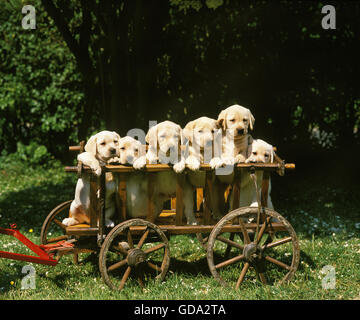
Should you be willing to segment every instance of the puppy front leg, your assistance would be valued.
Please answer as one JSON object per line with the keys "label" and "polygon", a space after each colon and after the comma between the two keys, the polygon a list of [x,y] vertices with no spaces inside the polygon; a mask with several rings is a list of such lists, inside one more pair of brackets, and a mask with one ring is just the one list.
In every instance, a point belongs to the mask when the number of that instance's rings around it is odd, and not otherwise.
{"label": "puppy front leg", "polygon": [[101,167],[99,162],[91,153],[87,152],[82,152],[84,153],[79,154],[77,158],[77,160],[82,162],[84,165],[89,166],[94,173],[98,176],[102,175],[101,174]]}
{"label": "puppy front leg", "polygon": [[146,160],[147,162],[146,156],[141,156],[141,157],[134,161],[133,166],[135,169],[139,170],[145,167],[146,165]]}
{"label": "puppy front leg", "polygon": [[191,156],[187,157],[185,162],[189,169],[196,171],[200,169],[200,161],[193,155],[189,155]]}

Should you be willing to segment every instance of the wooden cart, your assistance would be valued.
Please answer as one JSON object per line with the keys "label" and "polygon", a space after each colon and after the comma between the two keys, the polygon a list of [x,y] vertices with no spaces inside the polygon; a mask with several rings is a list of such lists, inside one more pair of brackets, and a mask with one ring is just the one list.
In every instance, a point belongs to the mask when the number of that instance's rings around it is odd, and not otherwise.
{"label": "wooden cart", "polygon": [[[60,222],[68,216],[71,200],[64,202],[52,210],[45,220],[41,232],[41,244],[49,244],[64,240],[71,240],[75,246],[61,251],[60,255],[73,254],[76,263],[80,252],[99,252],[99,267],[103,280],[112,289],[121,290],[129,278],[135,278],[142,287],[148,279],[154,278],[163,280],[169,268],[170,262],[170,253],[169,238],[173,235],[196,234],[202,246],[207,252],[208,266],[215,279],[224,286],[233,285],[238,289],[248,272],[249,278],[257,279],[263,283],[287,282],[291,280],[298,266],[300,257],[299,243],[294,230],[288,221],[278,213],[268,208],[266,202],[269,186],[270,175],[274,172],[284,176],[285,171],[296,168],[294,164],[287,164],[276,155],[274,164],[239,164],[235,166],[235,181],[231,187],[235,209],[225,215],[218,221],[214,221],[211,215],[209,194],[212,187],[212,170],[209,165],[202,165],[200,170],[206,171],[206,185],[204,189],[198,188],[196,192],[196,202],[194,206],[198,225],[186,225],[182,203],[183,191],[182,186],[187,173],[177,174],[176,198],[171,199],[171,206],[162,212],[158,218],[154,219],[153,188],[152,179],[157,172],[173,170],[171,166],[162,164],[146,165],[144,171],[148,180],[148,209],[143,218],[128,219],[126,211],[126,181],[128,175],[134,174],[135,169],[130,166],[118,165],[106,165],[100,178],[92,175],[90,197],[90,225],[84,224],[67,227]],[[242,175],[248,169],[253,178],[256,170],[263,170],[263,183],[258,199],[260,206],[235,208],[241,196],[239,187]],[[110,229],[105,227],[105,175],[107,171],[119,176],[116,194],[117,211],[116,226]],[[77,167],[66,167],[65,171],[81,174],[91,170],[79,163]],[[71,146],[70,150],[83,152],[84,142],[78,146]],[[228,199],[229,190],[225,190],[224,197]]]}

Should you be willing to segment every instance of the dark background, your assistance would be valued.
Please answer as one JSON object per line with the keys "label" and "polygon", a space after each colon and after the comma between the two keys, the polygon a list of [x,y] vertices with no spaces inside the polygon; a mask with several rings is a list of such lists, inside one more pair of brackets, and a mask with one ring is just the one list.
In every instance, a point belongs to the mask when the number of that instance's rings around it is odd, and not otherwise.
{"label": "dark background", "polygon": [[[29,145],[36,151],[68,162],[67,146],[88,138],[93,133],[104,129],[115,130],[123,137],[131,128],[142,128],[146,133],[149,120],[161,121],[169,119],[183,126],[189,121],[204,115],[216,118],[221,110],[234,103],[250,108],[256,119],[253,135],[277,146],[279,155],[288,161],[297,163],[297,169],[324,170],[325,161],[331,170],[355,174],[345,163],[357,164],[356,153],[359,147],[360,99],[359,77],[360,37],[360,3],[356,1],[310,1],[148,0],[144,1],[98,0],[37,0],[29,1],[36,9],[36,29],[24,30],[21,26],[23,3],[18,0],[7,0],[0,8],[0,147],[3,156],[16,152],[31,152]],[[321,13],[322,6],[332,4],[336,10],[336,30],[324,30],[321,23],[326,14]]]}

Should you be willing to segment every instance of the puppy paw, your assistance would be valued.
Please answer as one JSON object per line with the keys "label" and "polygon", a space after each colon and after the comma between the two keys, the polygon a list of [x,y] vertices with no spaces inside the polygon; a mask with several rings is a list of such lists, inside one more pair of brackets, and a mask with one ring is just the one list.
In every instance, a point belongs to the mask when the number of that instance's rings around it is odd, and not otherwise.
{"label": "puppy paw", "polygon": [[233,166],[235,163],[235,158],[228,156],[224,157],[223,156],[222,160],[225,165]]}
{"label": "puppy paw", "polygon": [[95,164],[91,164],[90,167],[92,171],[96,176],[100,176],[102,171],[102,170],[99,164],[93,163]]}
{"label": "puppy paw", "polygon": [[157,164],[159,160],[157,156],[155,154],[149,153],[151,154],[147,154],[146,157],[146,158],[150,164]]}
{"label": "puppy paw", "polygon": [[146,165],[146,157],[144,156],[142,157],[141,157],[134,161],[133,166],[135,169],[139,170],[145,167]]}
{"label": "puppy paw", "polygon": [[173,168],[176,173],[180,173],[184,171],[185,167],[185,161],[181,160],[183,161],[177,162],[179,163],[174,164]]}
{"label": "puppy paw", "polygon": [[120,158],[116,157],[113,158],[112,157],[109,161],[108,159],[108,164],[112,164],[110,165],[115,164],[121,164],[121,162]]}
{"label": "puppy paw", "polygon": [[209,164],[212,169],[217,169],[223,166],[223,161],[218,157],[214,157],[216,158],[211,159]]}
{"label": "puppy paw", "polygon": [[80,223],[75,219],[73,218],[66,218],[62,221],[62,225],[63,224],[66,226],[70,226],[75,225]]}
{"label": "puppy paw", "polygon": [[195,171],[199,170],[200,166],[200,162],[197,158],[193,156],[189,156],[186,160],[186,162],[185,162],[188,168],[194,171]]}
{"label": "puppy paw", "polygon": [[244,163],[246,159],[244,155],[240,154],[239,154],[235,156],[235,163]]}

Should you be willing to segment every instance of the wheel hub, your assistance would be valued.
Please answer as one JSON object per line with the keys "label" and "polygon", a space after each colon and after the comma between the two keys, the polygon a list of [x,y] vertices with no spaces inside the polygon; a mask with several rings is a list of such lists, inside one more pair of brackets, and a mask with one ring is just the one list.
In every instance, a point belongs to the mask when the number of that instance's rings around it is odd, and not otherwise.
{"label": "wheel hub", "polygon": [[129,266],[135,266],[139,264],[144,262],[146,259],[146,255],[142,250],[138,249],[131,249],[128,254],[127,259],[127,261]]}
{"label": "wheel hub", "polygon": [[262,259],[262,251],[255,243],[251,243],[244,246],[243,254],[245,258],[245,260],[252,263],[257,262]]}

